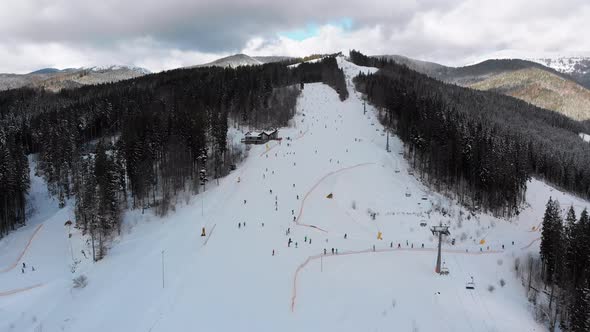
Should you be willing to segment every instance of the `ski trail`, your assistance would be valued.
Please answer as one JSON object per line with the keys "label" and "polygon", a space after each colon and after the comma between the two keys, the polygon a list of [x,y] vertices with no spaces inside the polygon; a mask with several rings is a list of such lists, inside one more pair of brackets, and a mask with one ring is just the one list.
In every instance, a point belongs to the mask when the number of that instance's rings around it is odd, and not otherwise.
{"label": "ski trail", "polygon": [[19,262],[26,253],[30,246],[34,238],[39,231],[43,225],[44,224],[39,224],[29,239],[26,245],[20,254],[13,263],[9,266],[1,270],[0,269],[0,273],[4,273],[12,270],[17,266]]}

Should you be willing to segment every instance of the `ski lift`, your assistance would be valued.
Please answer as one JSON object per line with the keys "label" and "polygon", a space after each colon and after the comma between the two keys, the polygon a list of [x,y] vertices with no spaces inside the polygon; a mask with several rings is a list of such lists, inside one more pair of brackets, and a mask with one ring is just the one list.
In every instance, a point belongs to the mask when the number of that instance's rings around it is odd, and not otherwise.
{"label": "ski lift", "polygon": [[466,285],[466,289],[473,290],[475,289],[475,286],[473,277],[471,277],[471,281],[468,281]]}
{"label": "ski lift", "polygon": [[413,170],[408,169],[408,174],[412,176],[414,175],[414,174]]}
{"label": "ski lift", "polygon": [[395,173],[400,173],[400,169],[398,168],[396,168],[395,171]]}
{"label": "ski lift", "polygon": [[405,193],[406,198],[407,197],[411,197],[411,193],[408,188]]}
{"label": "ski lift", "polygon": [[426,227],[427,225],[427,224],[426,220],[421,220],[420,225],[422,227]]}
{"label": "ski lift", "polygon": [[425,201],[428,199],[426,195],[422,195],[422,198],[421,199]]}
{"label": "ski lift", "polygon": [[446,267],[444,262],[443,261],[443,266],[441,267],[440,274],[443,275],[448,275],[450,273],[448,268]]}

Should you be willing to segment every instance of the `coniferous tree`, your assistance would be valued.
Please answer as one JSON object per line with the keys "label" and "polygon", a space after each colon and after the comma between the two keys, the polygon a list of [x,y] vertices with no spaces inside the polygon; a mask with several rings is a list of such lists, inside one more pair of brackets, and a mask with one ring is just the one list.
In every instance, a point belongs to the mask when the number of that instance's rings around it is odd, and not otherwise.
{"label": "coniferous tree", "polygon": [[550,284],[554,282],[554,274],[560,261],[560,256],[562,245],[562,232],[563,226],[560,214],[559,202],[550,198],[547,204],[542,224],[541,245],[540,243],[541,252],[541,258],[543,262],[544,280]]}

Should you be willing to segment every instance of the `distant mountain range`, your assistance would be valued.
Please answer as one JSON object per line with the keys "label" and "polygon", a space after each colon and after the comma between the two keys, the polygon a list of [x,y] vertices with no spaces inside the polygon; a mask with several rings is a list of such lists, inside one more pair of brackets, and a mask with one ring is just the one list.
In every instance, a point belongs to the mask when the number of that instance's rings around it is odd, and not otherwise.
{"label": "distant mountain range", "polygon": [[588,72],[589,60],[582,58],[578,61],[551,61],[547,59],[545,63],[553,65],[553,67],[545,66],[541,60],[533,61],[517,59],[500,59],[488,60],[472,65],[460,67],[450,67],[431,62],[421,61],[398,55],[382,55],[377,57],[391,59],[412,69],[442,81],[476,89],[493,91],[518,98],[540,107],[556,111],[580,121],[590,119],[590,90],[583,79]]}
{"label": "distant mountain range", "polygon": [[532,61],[540,63],[546,66],[554,69],[562,73],[565,73],[571,75],[577,81],[582,85],[590,89],[590,57],[561,57],[557,58],[549,58],[529,59]]}
{"label": "distant mountain range", "polygon": [[236,54],[222,58],[221,58],[209,63],[193,66],[194,67],[209,67],[213,66],[222,67],[234,67],[252,65],[260,65],[266,63],[276,62],[288,60],[293,59],[293,57],[281,56],[249,56],[245,54]]}
{"label": "distant mountain range", "polygon": [[138,67],[112,65],[114,66],[79,68],[70,68],[61,70],[54,68],[46,68],[34,71],[27,74],[0,74],[0,90],[13,89],[23,87],[28,87],[43,88],[53,91],[58,91],[62,89],[76,88],[85,85],[106,83],[129,79],[145,75],[151,73],[146,69]]}

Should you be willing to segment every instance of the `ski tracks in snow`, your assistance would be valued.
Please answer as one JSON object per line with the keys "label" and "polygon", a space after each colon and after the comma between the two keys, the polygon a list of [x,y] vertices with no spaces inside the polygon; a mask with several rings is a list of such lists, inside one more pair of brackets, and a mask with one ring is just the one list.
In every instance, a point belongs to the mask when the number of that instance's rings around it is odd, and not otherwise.
{"label": "ski tracks in snow", "polygon": [[356,168],[376,164],[372,162],[368,162],[366,163],[362,163],[347,167],[334,171],[330,172],[325,175],[313,185],[311,189],[306,193],[302,201],[295,223],[297,225],[311,228],[316,229],[325,233],[329,232],[328,231],[314,225],[307,224],[300,222],[303,214],[306,202],[308,198],[320,184],[328,178],[336,174],[352,169]]}

